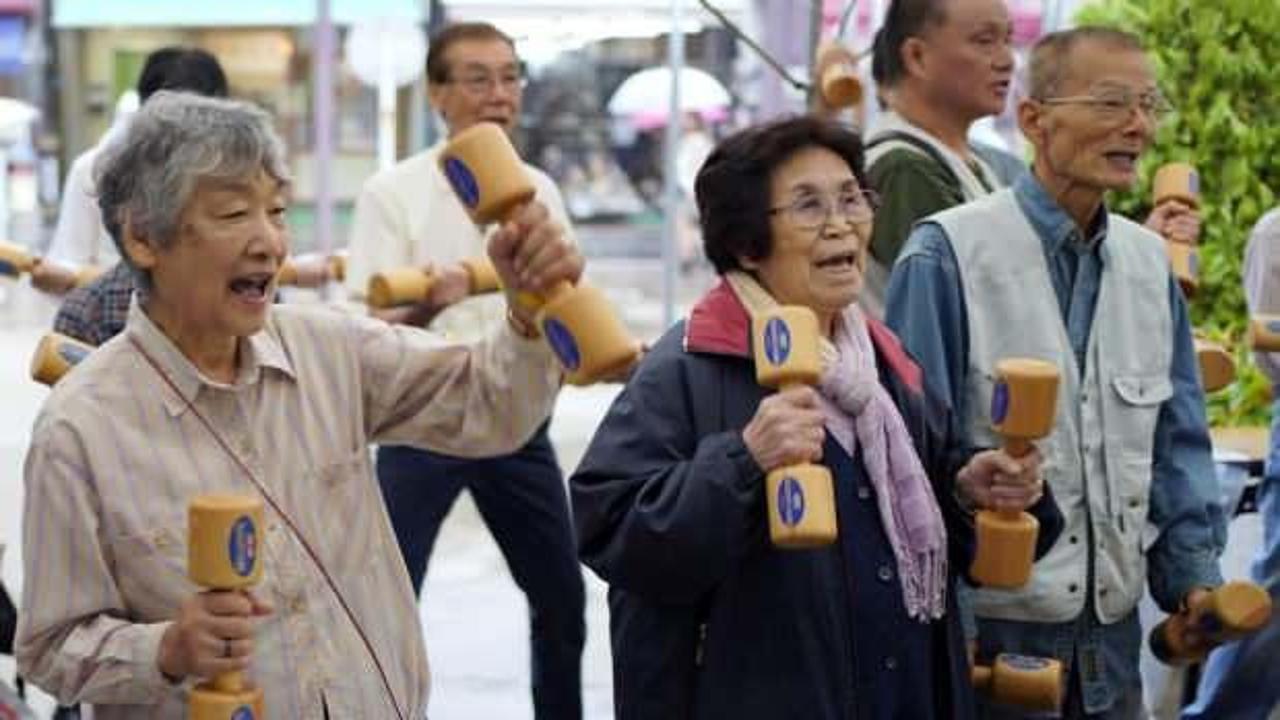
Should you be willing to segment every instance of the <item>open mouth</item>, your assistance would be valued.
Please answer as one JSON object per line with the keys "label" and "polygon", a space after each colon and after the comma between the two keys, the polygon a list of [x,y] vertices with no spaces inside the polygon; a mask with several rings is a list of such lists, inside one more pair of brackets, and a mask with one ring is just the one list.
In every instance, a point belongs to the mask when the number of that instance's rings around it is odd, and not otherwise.
{"label": "open mouth", "polygon": [[234,295],[243,300],[254,303],[261,303],[267,298],[269,289],[275,276],[273,273],[255,273],[237,277],[229,283],[229,288]]}
{"label": "open mouth", "polygon": [[1115,169],[1127,172],[1132,172],[1136,167],[1138,156],[1138,152],[1124,151],[1105,152],[1104,156],[1110,165]]}
{"label": "open mouth", "polygon": [[856,267],[857,261],[857,252],[851,251],[833,255],[818,261],[814,264],[818,267],[825,269],[843,269]]}

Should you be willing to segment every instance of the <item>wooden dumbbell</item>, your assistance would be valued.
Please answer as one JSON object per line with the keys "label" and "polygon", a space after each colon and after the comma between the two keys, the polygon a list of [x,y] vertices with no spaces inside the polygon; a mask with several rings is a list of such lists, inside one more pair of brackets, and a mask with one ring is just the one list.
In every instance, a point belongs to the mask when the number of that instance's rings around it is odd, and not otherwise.
{"label": "wooden dumbbell", "polygon": [[826,106],[833,108],[844,108],[858,105],[864,97],[864,90],[856,69],[856,56],[841,44],[833,41],[827,41],[818,50],[815,66],[819,74],[818,89]]}
{"label": "wooden dumbbell", "polygon": [[[1200,204],[1200,187],[1199,176],[1194,167],[1186,163],[1169,163],[1158,169],[1153,180],[1153,207],[1168,201],[1175,200],[1197,209]],[[1167,239],[1166,246],[1174,273],[1185,296],[1191,297],[1198,288],[1199,281],[1198,253],[1195,246],[1173,241]]]}
{"label": "wooden dumbbell", "polygon": [[[995,431],[1003,437],[1005,452],[1015,459],[1024,456],[1033,450],[1030,442],[1050,434],[1056,412],[1057,393],[1060,375],[1057,366],[1048,362],[1025,358],[1013,358],[1000,361],[996,366],[997,383],[992,398],[991,416]],[[975,555],[970,573],[983,586],[1008,589],[1022,587],[1030,579],[1038,530],[1038,521],[1026,511],[1000,511],[982,510],[977,513],[975,521],[976,535]]]}
{"label": "wooden dumbbell", "polygon": [[[545,297],[521,293],[518,300],[537,311],[539,328],[566,372],[568,383],[579,385],[590,384],[603,377],[614,375],[637,362],[640,345],[631,338],[602,292],[588,285],[559,282]],[[495,123],[479,123],[458,134],[447,143],[440,155],[440,165],[451,186],[473,220],[482,225],[506,220],[520,207],[533,199],[536,191],[506,133]]]}
{"label": "wooden dumbbell", "polygon": [[[808,463],[775,469],[766,476],[766,489],[770,534],[773,545],[782,548],[810,548],[831,544],[837,537],[837,527],[832,476],[825,466]],[[799,306],[781,306],[752,318],[753,346],[757,380],[763,386],[784,390],[799,385],[815,385],[821,374],[818,321],[812,310]]]}
{"label": "wooden dumbbell", "polygon": [[1193,339],[1197,360],[1203,387],[1206,392],[1214,392],[1228,386],[1235,378],[1235,366],[1234,359],[1230,353],[1220,345],[1211,341],[1198,337]]}
{"label": "wooden dumbbell", "polygon": [[345,251],[336,253],[328,257],[329,274],[333,280],[340,283],[345,281],[345,274],[347,262],[347,254]]}
{"label": "wooden dumbbell", "polygon": [[[1169,665],[1187,664],[1200,661],[1215,647],[1241,638],[1262,628],[1270,619],[1272,607],[1271,598],[1265,589],[1253,583],[1244,581],[1231,581],[1204,596],[1190,612],[1170,616],[1153,628],[1149,636],[1149,646],[1156,658]],[[1188,645],[1183,635],[1190,628],[1200,636],[1198,640]]]}
{"label": "wooden dumbbell", "polygon": [[[376,273],[370,278],[367,293],[367,304],[376,309],[425,302],[436,280],[435,274],[418,267],[403,267]],[[469,294],[474,295],[499,291],[501,285],[496,270],[487,257],[465,259],[460,263],[467,272],[469,280]]]}
{"label": "wooden dumbbell", "polygon": [[[188,575],[196,585],[219,591],[234,591],[247,588],[259,582],[262,574],[261,548],[263,523],[263,505],[259,497],[209,494],[198,496],[191,501],[188,514],[189,534]],[[217,676],[191,691],[188,720],[251,720],[264,718],[263,691],[248,685],[241,672],[231,671]]]}
{"label": "wooden dumbbell", "polygon": [[1248,341],[1252,349],[1257,351],[1272,352],[1280,352],[1280,315],[1259,314],[1251,316],[1248,332]]}
{"label": "wooden dumbbell", "polygon": [[16,278],[25,273],[29,273],[38,261],[37,257],[28,252],[24,248],[10,243],[0,242],[0,275]]}
{"label": "wooden dumbbell", "polygon": [[324,285],[332,279],[331,265],[328,258],[311,255],[286,258],[279,268],[276,280],[277,286],[283,287],[290,286],[305,288],[316,288]]}
{"label": "wooden dumbbell", "polygon": [[52,386],[73,367],[77,365],[94,350],[93,346],[62,334],[52,332],[44,335],[39,342],[31,362],[30,369],[32,379],[48,386]]}
{"label": "wooden dumbbell", "polygon": [[999,654],[990,666],[975,665],[971,671],[971,681],[976,689],[985,693],[993,702],[1031,712],[1054,712],[1060,709],[1063,697],[1063,668],[1061,662],[1055,659],[1013,654]]}

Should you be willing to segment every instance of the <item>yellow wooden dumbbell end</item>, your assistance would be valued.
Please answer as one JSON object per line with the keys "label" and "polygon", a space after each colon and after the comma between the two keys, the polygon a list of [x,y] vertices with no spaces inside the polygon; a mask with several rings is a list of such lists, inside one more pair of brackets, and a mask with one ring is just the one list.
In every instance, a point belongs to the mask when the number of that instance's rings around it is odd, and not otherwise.
{"label": "yellow wooden dumbbell end", "polygon": [[495,123],[477,123],[453,137],[444,148],[439,161],[441,168],[453,189],[477,223],[484,224],[503,220],[517,207],[533,199],[536,191],[505,131]]}
{"label": "yellow wooden dumbbell end", "polygon": [[1223,347],[1210,341],[1199,338],[1194,338],[1194,346],[1203,387],[1206,392],[1214,392],[1230,385],[1235,380],[1235,362],[1231,354]]}
{"label": "yellow wooden dumbbell end", "polygon": [[10,243],[0,242],[0,275],[12,277],[17,277],[24,273],[29,273],[37,261],[36,257],[21,247]]}
{"label": "yellow wooden dumbbell end", "polygon": [[263,512],[262,500],[253,496],[206,494],[194,498],[189,507],[188,519],[189,523],[188,570],[191,580],[199,585],[219,590],[230,590],[248,587],[260,581],[262,570],[260,546],[262,542]]}
{"label": "yellow wooden dumbbell end", "polygon": [[1195,167],[1187,163],[1178,162],[1166,164],[1158,169],[1153,180],[1153,205],[1159,205],[1170,200],[1177,200],[1194,208],[1200,205],[1200,178]]}
{"label": "yellow wooden dumbbell end", "polygon": [[263,694],[261,689],[247,689],[236,692],[229,692],[216,689],[211,685],[203,685],[192,690],[190,694],[188,720],[261,720],[265,718]]}
{"label": "yellow wooden dumbbell end", "polygon": [[500,277],[491,261],[486,257],[467,258],[461,262],[468,275],[471,295],[494,292],[501,288]]}
{"label": "yellow wooden dumbbell end", "polygon": [[47,333],[39,342],[32,359],[30,370],[32,379],[45,385],[52,386],[73,367],[78,364],[94,350],[93,346],[58,333]]}
{"label": "yellow wooden dumbbell end", "polygon": [[1050,712],[1059,710],[1063,697],[1063,670],[1061,662],[1055,659],[1012,654],[999,654],[991,666],[974,666],[971,672],[971,679],[975,688],[984,691],[994,702],[1033,712]]}
{"label": "yellow wooden dumbbell end", "polygon": [[821,374],[821,366],[818,321],[812,310],[802,306],[779,306],[752,318],[753,354],[755,358],[757,381],[761,386],[779,388],[791,384],[816,384]]}
{"label": "yellow wooden dumbbell end", "polygon": [[826,467],[812,464],[802,464],[772,471],[766,478],[766,488],[771,542],[778,547],[796,549],[819,547],[833,543],[837,536],[837,526],[833,485],[831,473]]}
{"label": "yellow wooden dumbbell end", "polygon": [[[1046,361],[1028,358],[1011,358],[997,362],[996,369],[997,382],[993,392],[991,407],[992,424],[995,431],[1005,438],[1012,455],[1019,456],[1030,450],[1027,441],[1047,436],[1054,422],[1060,373],[1056,365]],[[1010,441],[1016,446],[1010,448]]]}
{"label": "yellow wooden dumbbell end", "polygon": [[435,277],[419,268],[408,267],[389,270],[374,274],[369,280],[367,296],[367,301],[370,306],[376,308],[385,308],[426,301]]}
{"label": "yellow wooden dumbbell end", "polygon": [[1248,339],[1249,345],[1253,350],[1267,352],[1275,352],[1280,351],[1280,315],[1259,314],[1251,316],[1248,331]]}

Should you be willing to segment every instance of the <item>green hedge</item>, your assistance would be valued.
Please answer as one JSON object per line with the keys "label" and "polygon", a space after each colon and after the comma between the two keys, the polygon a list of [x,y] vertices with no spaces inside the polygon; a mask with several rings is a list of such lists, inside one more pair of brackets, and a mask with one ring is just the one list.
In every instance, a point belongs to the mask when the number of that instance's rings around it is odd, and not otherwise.
{"label": "green hedge", "polygon": [[1144,219],[1150,207],[1150,180],[1156,169],[1168,161],[1191,161],[1201,173],[1203,227],[1200,253],[1201,287],[1191,305],[1193,323],[1201,334],[1232,346],[1237,360],[1238,382],[1210,397],[1210,419],[1213,424],[1266,424],[1269,385],[1251,361],[1244,339],[1247,315],[1242,288],[1241,265],[1249,231],[1263,213],[1277,204],[1276,189],[1280,187],[1280,3],[1276,0],[1102,0],[1081,10],[1076,22],[1122,28],[1139,35],[1154,60],[1161,87],[1177,111],[1158,131],[1156,143],[1141,163],[1143,183],[1131,193],[1113,199],[1115,208],[1132,217]]}

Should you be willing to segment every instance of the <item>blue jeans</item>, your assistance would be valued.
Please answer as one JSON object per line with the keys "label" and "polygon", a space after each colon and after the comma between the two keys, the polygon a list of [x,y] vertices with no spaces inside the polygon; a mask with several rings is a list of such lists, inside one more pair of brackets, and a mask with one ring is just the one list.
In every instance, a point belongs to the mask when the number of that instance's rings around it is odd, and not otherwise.
{"label": "blue jeans", "polygon": [[402,446],[378,447],[376,470],[395,534],[416,591],[421,592],[428,562],[440,526],[462,489],[469,489],[479,513],[495,539],[519,588],[525,593],[530,610],[533,703],[537,720],[578,720],[581,716],[581,657],[585,639],[585,592],[577,557],[566,491],[545,424],[527,445],[511,455],[479,460],[458,458]]}
{"label": "blue jeans", "polygon": [[[1280,651],[1280,612],[1274,612],[1270,622],[1260,632],[1213,652],[1205,666],[1195,702],[1181,713],[1184,720],[1214,719],[1219,720],[1265,720],[1280,699],[1280,663],[1276,659]],[[1263,480],[1259,490],[1259,510],[1263,525],[1263,542],[1251,568],[1251,579],[1270,592],[1274,605],[1280,608],[1280,400],[1272,407],[1271,444]]]}

